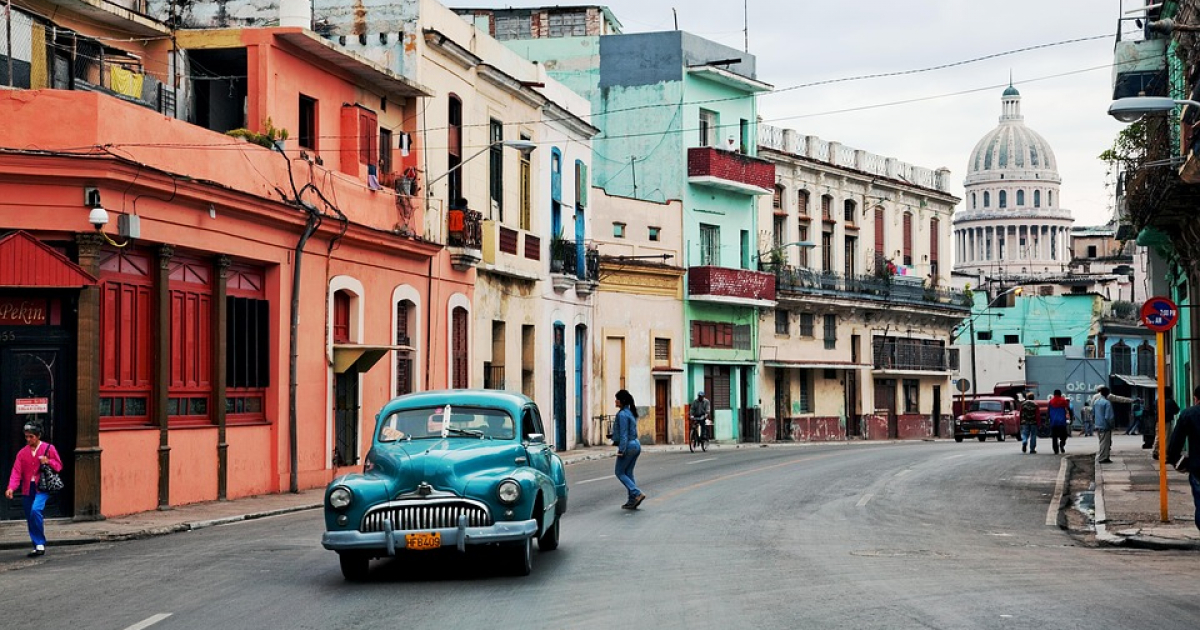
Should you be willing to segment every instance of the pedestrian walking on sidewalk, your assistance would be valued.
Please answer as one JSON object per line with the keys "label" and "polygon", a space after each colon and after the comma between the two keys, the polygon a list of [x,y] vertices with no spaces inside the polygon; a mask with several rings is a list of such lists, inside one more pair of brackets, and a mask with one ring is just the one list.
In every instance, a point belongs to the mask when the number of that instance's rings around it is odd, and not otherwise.
{"label": "pedestrian walking on sidewalk", "polygon": [[46,542],[43,513],[49,494],[39,490],[38,484],[42,465],[47,465],[56,472],[62,472],[63,465],[55,446],[41,440],[43,432],[40,423],[26,423],[23,428],[26,446],[18,452],[5,493],[6,498],[13,499],[15,490],[20,489],[22,496],[22,503],[30,538],[34,547],[28,557],[44,556]]}
{"label": "pedestrian walking on sidewalk", "polygon": [[1199,451],[1197,457],[1188,457],[1188,472],[1195,510],[1195,520],[1197,528],[1200,529],[1200,474],[1200,386],[1193,391],[1192,405],[1183,411],[1169,439],[1167,454],[1167,462],[1175,466],[1183,455],[1183,450],[1186,444],[1189,451],[1193,449]]}
{"label": "pedestrian walking on sidewalk", "polygon": [[1037,433],[1039,420],[1038,406],[1034,398],[1032,393],[1027,393],[1023,402],[1020,407],[1020,425],[1023,454],[1027,451],[1031,454],[1036,454]]}
{"label": "pedestrian walking on sidewalk", "polygon": [[[1168,440],[1172,432],[1175,416],[1181,411],[1173,396],[1173,391],[1171,387],[1166,387],[1164,391],[1165,397],[1164,405],[1165,409],[1164,433]],[[1159,436],[1156,431],[1154,434],[1151,446],[1150,445],[1152,458],[1157,460],[1159,457]]]}
{"label": "pedestrian walking on sidewalk", "polygon": [[1094,433],[1094,424],[1093,409],[1090,401],[1085,401],[1081,414],[1083,436],[1092,436]]}
{"label": "pedestrian walking on sidewalk", "polygon": [[1137,435],[1142,431],[1141,426],[1145,408],[1143,401],[1140,397],[1134,397],[1131,408],[1131,421],[1125,433],[1127,435]]}
{"label": "pedestrian walking on sidewalk", "polygon": [[1110,391],[1108,387],[1100,387],[1093,406],[1095,429],[1098,439],[1099,445],[1096,457],[1096,464],[1111,463],[1110,455],[1111,451],[1112,435],[1115,425],[1115,418],[1112,405],[1109,399]]}
{"label": "pedestrian walking on sidewalk", "polygon": [[1053,450],[1054,454],[1065,453],[1065,444],[1070,431],[1071,414],[1070,403],[1062,394],[1061,390],[1055,389],[1048,403],[1048,412]]}
{"label": "pedestrian walking on sidewalk", "polygon": [[622,509],[637,509],[647,496],[639,490],[634,479],[634,468],[641,451],[641,446],[638,438],[637,419],[638,415],[633,397],[627,390],[622,389],[615,394],[615,402],[619,409],[614,422],[613,437],[618,449],[615,467],[616,478],[627,488],[628,501],[622,505]]}

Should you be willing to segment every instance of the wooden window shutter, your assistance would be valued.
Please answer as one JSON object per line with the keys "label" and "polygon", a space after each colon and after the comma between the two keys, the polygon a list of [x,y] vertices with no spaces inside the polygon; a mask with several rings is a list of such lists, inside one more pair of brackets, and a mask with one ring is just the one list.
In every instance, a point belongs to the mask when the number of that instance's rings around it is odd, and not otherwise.
{"label": "wooden window shutter", "polygon": [[359,108],[359,158],[361,163],[370,164],[376,164],[378,160],[378,128],[377,115],[373,112]]}

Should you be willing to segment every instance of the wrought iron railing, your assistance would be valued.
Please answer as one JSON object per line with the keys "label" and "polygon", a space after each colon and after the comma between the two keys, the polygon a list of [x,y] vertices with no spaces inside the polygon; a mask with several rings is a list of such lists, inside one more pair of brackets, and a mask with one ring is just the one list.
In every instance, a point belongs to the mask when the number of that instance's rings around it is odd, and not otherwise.
{"label": "wrought iron railing", "polygon": [[971,305],[963,292],[954,289],[925,286],[893,276],[879,275],[854,275],[848,276],[834,272],[823,272],[811,269],[786,266],[775,269],[777,292],[784,295],[794,293],[925,305],[934,304],[947,308],[953,308],[968,311]]}
{"label": "wrought iron railing", "polygon": [[597,281],[599,277],[599,253],[596,247],[590,243],[584,242],[582,268],[580,264],[580,257],[579,242],[574,240],[555,239],[550,242],[550,263],[552,272],[575,276],[580,280],[591,281]]}
{"label": "wrought iron railing", "polygon": [[470,249],[482,249],[482,214],[477,211],[467,209],[451,208],[447,214],[448,228],[447,245],[451,247],[460,247]]}
{"label": "wrought iron railing", "polygon": [[498,366],[485,363],[484,370],[484,381],[483,388],[491,390],[501,390],[505,389],[505,367],[502,365]]}

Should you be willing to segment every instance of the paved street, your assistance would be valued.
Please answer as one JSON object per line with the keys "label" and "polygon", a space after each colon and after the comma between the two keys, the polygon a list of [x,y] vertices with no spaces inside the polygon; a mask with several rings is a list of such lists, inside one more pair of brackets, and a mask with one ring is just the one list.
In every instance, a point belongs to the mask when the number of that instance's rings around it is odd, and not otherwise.
{"label": "paved street", "polygon": [[[1192,628],[1197,610],[1193,588],[1194,552],[1132,550],[1089,547],[1046,521],[1062,460],[1052,456],[1020,456],[1014,444],[943,442],[813,445],[775,448],[718,448],[706,453],[648,452],[638,464],[638,482],[650,497],[636,513],[618,509],[624,494],[611,475],[612,459],[581,462],[568,466],[572,493],[560,550],[536,555],[531,577],[505,577],[482,557],[422,553],[373,563],[371,579],[363,585],[343,582],[335,556],[318,545],[322,527],[319,511],[312,510],[142,540],[53,548],[45,558],[28,562],[20,550],[0,551],[0,591],[5,592],[7,628],[437,628],[608,628],[619,626],[658,628]],[[20,606],[18,593],[33,593],[54,605]],[[1135,574],[1137,599],[1129,594]]]}

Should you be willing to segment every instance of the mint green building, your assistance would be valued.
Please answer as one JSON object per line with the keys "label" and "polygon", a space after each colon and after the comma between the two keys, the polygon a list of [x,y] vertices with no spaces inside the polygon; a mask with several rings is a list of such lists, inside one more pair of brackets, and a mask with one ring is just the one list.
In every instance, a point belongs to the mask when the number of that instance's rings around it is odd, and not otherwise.
{"label": "mint green building", "polygon": [[[660,230],[679,230],[683,244],[682,260],[669,262],[685,269],[683,323],[662,324],[681,331],[683,354],[682,391],[687,401],[703,390],[713,403],[716,440],[758,440],[758,310],[775,306],[775,276],[757,271],[757,198],[774,191],[774,164],[757,157],[757,95],[772,88],[756,78],[755,56],[681,31],[625,34],[607,8],[593,5],[523,9],[455,9],[458,13],[529,59],[544,64],[549,74],[591,100],[594,125],[603,131],[593,140],[592,183],[610,195],[656,202],[683,201],[682,225],[659,225]],[[621,230],[623,225],[595,226],[596,231]]]}

